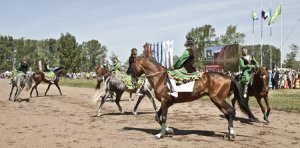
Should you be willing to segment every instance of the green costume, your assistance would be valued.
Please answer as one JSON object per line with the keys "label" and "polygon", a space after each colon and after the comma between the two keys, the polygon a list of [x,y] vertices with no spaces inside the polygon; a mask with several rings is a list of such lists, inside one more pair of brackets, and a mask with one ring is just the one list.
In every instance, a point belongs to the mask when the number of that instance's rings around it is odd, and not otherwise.
{"label": "green costume", "polygon": [[258,64],[258,62],[252,57],[254,56],[247,55],[246,56],[242,56],[239,60],[239,64],[241,68],[242,72],[241,83],[242,86],[244,86],[248,85],[250,78],[251,75],[254,70],[254,68],[250,68],[249,65],[253,65],[257,66]]}
{"label": "green costume", "polygon": [[117,72],[121,71],[121,64],[117,59],[114,63],[114,64],[111,70],[113,73],[117,73]]}
{"label": "green costume", "polygon": [[50,68],[48,64],[46,63],[44,68],[45,78],[45,79],[53,82],[54,81],[56,76],[55,75],[55,74]]}
{"label": "green costume", "polygon": [[190,58],[190,54],[187,49],[186,49],[176,62],[175,61],[174,67],[175,69],[179,69],[183,67],[186,61]]}

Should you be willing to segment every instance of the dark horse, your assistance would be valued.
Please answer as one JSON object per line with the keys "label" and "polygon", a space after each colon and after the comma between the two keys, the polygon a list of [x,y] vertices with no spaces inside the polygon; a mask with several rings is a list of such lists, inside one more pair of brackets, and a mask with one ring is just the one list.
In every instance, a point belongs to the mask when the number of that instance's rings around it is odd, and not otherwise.
{"label": "dark horse", "polygon": [[21,99],[19,96],[26,85],[26,91],[30,89],[32,85],[32,73],[27,73],[25,74],[17,74],[14,79],[11,80],[11,84],[12,86],[9,98],[10,101],[11,99],[12,93],[14,89],[15,86],[17,88],[15,94],[13,101],[15,102],[17,98],[20,103]]}
{"label": "dark horse", "polygon": [[156,62],[151,59],[140,57],[134,59],[134,63],[130,64],[132,70],[130,72],[135,82],[137,78],[143,74],[145,74],[153,88],[156,96],[157,100],[161,102],[161,106],[155,117],[156,121],[161,125],[160,133],[155,136],[158,138],[160,138],[167,133],[174,131],[166,126],[168,108],[175,103],[180,103],[193,101],[198,99],[204,96],[209,96],[211,101],[214,103],[225,116],[228,121],[228,139],[233,140],[236,135],[233,129],[233,120],[235,116],[235,109],[225,101],[225,98],[229,96],[232,92],[237,99],[242,112],[243,112],[251,119],[256,119],[252,113],[246,100],[243,96],[243,92],[242,88],[240,84],[230,77],[226,75],[221,73],[209,72],[204,73],[196,80],[194,85],[193,92],[179,92],[177,98],[173,98],[168,94],[169,90],[166,82],[167,74],[166,69]]}
{"label": "dark horse", "polygon": [[[269,122],[268,117],[270,113],[271,109],[269,102],[268,96],[269,88],[268,90],[268,85],[269,77],[268,72],[265,67],[258,67],[254,73],[253,75],[252,82],[249,83],[247,99],[248,102],[249,100],[249,96],[254,96],[256,99],[258,103],[261,108],[262,112],[264,116],[264,120],[268,123]],[[263,97],[267,107],[267,113],[264,106],[261,101],[261,97],[262,99]],[[236,100],[234,97],[232,100],[232,105],[235,106],[235,102]]]}
{"label": "dark horse", "polygon": [[[32,88],[30,93],[30,97],[32,97],[32,93],[35,88],[36,92],[36,95],[39,96],[37,89],[37,87],[42,81],[48,83],[48,86],[46,91],[45,94],[46,95],[49,89],[52,84],[50,81],[45,79],[45,75],[44,72],[40,71],[38,71],[34,73],[33,76],[32,76],[35,82],[35,84]],[[55,76],[56,74],[56,80],[55,78],[54,83],[58,89],[60,93],[61,96],[62,94],[61,90],[58,84],[59,80],[60,77],[65,75],[66,73],[66,71],[64,67],[62,67],[64,66],[60,67],[54,70]]]}

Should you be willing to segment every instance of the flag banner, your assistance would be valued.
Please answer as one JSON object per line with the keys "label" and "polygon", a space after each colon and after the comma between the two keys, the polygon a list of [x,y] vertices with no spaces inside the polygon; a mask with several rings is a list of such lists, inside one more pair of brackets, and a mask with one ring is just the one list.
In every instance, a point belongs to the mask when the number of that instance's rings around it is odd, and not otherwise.
{"label": "flag banner", "polygon": [[255,11],[253,11],[251,15],[251,18],[254,20],[258,20],[258,17]]}
{"label": "flag banner", "polygon": [[276,22],[277,17],[281,15],[281,5],[279,5],[279,6],[274,12],[272,16],[269,20],[269,24],[268,22],[269,26],[270,24],[274,24],[275,20]]}
{"label": "flag banner", "polygon": [[261,12],[261,16],[264,20],[268,18],[268,16],[266,12],[262,10]]}

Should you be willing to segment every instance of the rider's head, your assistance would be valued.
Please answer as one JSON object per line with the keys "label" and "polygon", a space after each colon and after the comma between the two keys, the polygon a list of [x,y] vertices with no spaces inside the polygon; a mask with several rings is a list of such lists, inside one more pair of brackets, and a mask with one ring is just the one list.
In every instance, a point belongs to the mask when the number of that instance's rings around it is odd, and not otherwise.
{"label": "rider's head", "polygon": [[22,66],[28,66],[28,63],[26,59],[23,59],[21,63]]}
{"label": "rider's head", "polygon": [[186,41],[184,45],[187,47],[194,47],[195,42],[193,38],[191,36],[187,35],[186,37]]}
{"label": "rider's head", "polygon": [[135,56],[134,55],[136,56],[137,54],[137,49],[136,48],[132,48],[131,51],[131,55]]}
{"label": "rider's head", "polygon": [[242,55],[245,56],[247,55],[248,51],[248,49],[244,47],[242,49]]}

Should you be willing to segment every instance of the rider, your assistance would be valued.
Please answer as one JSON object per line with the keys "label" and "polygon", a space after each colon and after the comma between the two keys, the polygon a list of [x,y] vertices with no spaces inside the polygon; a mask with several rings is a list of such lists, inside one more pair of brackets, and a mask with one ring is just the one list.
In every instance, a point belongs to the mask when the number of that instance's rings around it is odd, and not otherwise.
{"label": "rider", "polygon": [[[131,65],[136,57],[137,57],[137,49],[136,48],[132,48],[131,51],[131,56],[129,58],[129,65]],[[142,96],[143,95],[140,91],[142,87],[139,87],[137,91],[136,92],[136,96]],[[129,74],[132,69],[130,68],[133,68],[129,66],[126,73]]]}
{"label": "rider", "polygon": [[25,74],[26,74],[29,69],[29,65],[26,59],[23,59],[22,62],[21,62],[15,72],[15,70],[14,70],[11,80],[10,82],[9,80],[9,83],[10,85],[15,76],[21,72]]}
{"label": "rider", "polygon": [[113,66],[111,70],[113,73],[116,73],[121,71],[121,63],[116,56],[115,58],[114,56],[113,61]]}
{"label": "rider", "polygon": [[[189,73],[196,72],[197,70],[194,66],[195,59],[194,50],[194,45],[195,43],[194,39],[190,36],[186,36],[186,41],[184,45],[186,48],[182,55],[179,58],[175,63],[173,67],[175,69],[180,69],[184,67],[187,72]],[[174,89],[172,86],[170,81],[168,77],[167,79],[167,83],[168,82],[171,88],[169,89],[171,89],[169,94],[175,97],[179,96],[178,95],[178,94]]]}
{"label": "rider", "polygon": [[108,70],[110,69],[108,61],[105,59],[103,59],[102,66],[104,68]]}
{"label": "rider", "polygon": [[46,58],[44,68],[44,72],[49,73],[49,75],[53,75],[55,77],[51,77],[53,78],[50,80],[50,84],[51,82],[53,84],[55,79],[56,79],[55,73],[50,69],[49,63],[47,59]]}
{"label": "rider", "polygon": [[248,85],[252,78],[251,74],[252,74],[255,67],[258,67],[258,63],[253,56],[247,54],[248,50],[249,49],[245,48],[246,47],[242,48],[242,58],[241,56],[239,60],[239,64],[240,66],[242,71],[241,84],[244,88],[244,97],[247,97],[248,87]]}

